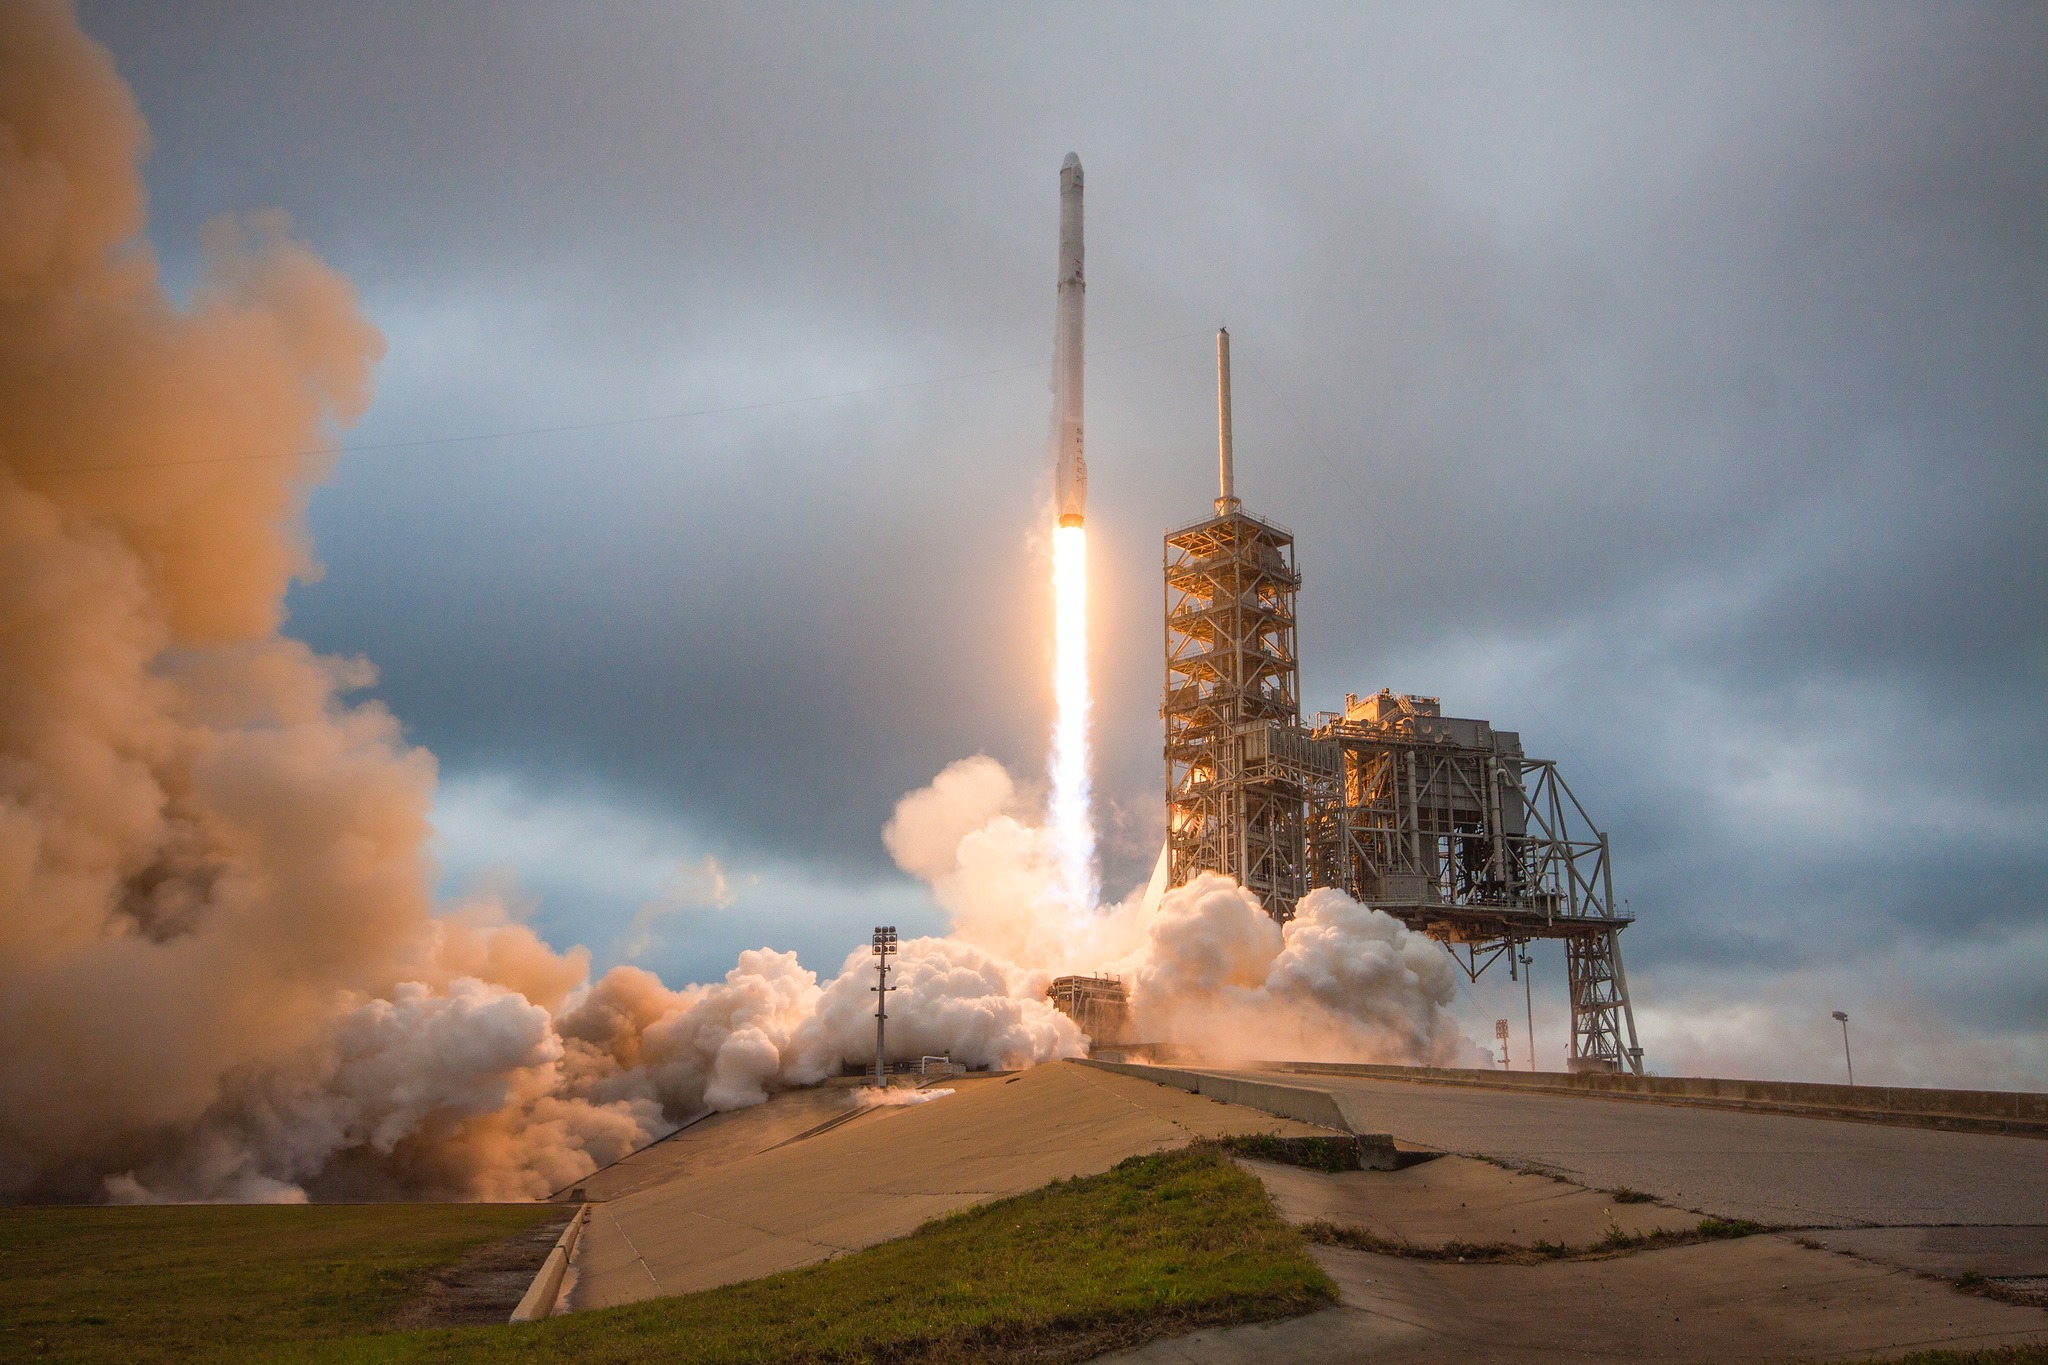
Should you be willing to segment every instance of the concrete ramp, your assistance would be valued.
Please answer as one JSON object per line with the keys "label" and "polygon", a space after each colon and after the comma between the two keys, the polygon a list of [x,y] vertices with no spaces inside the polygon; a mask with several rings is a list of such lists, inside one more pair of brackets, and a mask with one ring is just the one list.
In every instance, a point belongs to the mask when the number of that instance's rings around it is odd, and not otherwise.
{"label": "concrete ramp", "polygon": [[590,1201],[610,1201],[674,1178],[700,1173],[759,1152],[849,1113],[856,1107],[851,1087],[829,1085],[779,1094],[763,1105],[741,1110],[708,1114],[580,1181],[555,1197],[564,1199],[577,1189]]}
{"label": "concrete ramp", "polygon": [[[706,1135],[719,1142],[721,1154],[708,1160],[692,1156],[692,1128],[612,1168],[618,1196],[594,1205],[577,1257],[573,1308],[607,1306],[755,1278],[907,1234],[929,1219],[958,1209],[1038,1188],[1054,1179],[1097,1173],[1130,1156],[1167,1149],[1199,1138],[1259,1132],[1293,1136],[1329,1135],[1332,1130],[1078,1065],[1061,1062],[1009,1077],[948,1081],[957,1093],[922,1104],[878,1108],[812,1135],[733,1157],[733,1134],[748,1130],[740,1119]],[[766,1114],[788,1096],[764,1105],[753,1125],[763,1136],[794,1121]],[[642,1157],[661,1166],[640,1178],[629,1171]]]}

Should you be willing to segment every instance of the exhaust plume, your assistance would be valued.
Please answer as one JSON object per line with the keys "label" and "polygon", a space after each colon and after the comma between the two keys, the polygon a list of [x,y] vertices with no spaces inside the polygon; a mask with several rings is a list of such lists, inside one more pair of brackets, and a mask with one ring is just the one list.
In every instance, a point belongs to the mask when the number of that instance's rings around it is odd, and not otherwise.
{"label": "exhaust plume", "polygon": [[[0,5],[0,1033],[0,1199],[531,1198],[568,1185],[707,1108],[739,1108],[863,1058],[873,1038],[864,949],[828,981],[768,947],[744,953],[723,981],[671,989],[645,970],[620,966],[592,984],[585,950],[555,951],[490,896],[437,907],[427,843],[437,767],[376,702],[348,700],[375,677],[366,661],[323,657],[279,634],[287,586],[318,573],[301,518],[335,431],[365,410],[383,343],[346,281],[319,261],[274,213],[222,219],[206,229],[203,280],[182,305],[166,293],[143,233],[145,126],[111,61],[58,0]],[[1412,1060],[1454,1049],[1446,976],[1395,927],[1343,902],[1276,929],[1240,891],[1211,881],[1095,911],[1069,895],[1062,846],[1024,817],[1008,773],[976,758],[904,799],[884,836],[897,861],[930,884],[957,932],[902,944],[890,1037],[900,1056],[942,1052],[967,1065],[1021,1066],[1082,1052],[1085,1038],[1042,998],[1051,973],[1108,966],[1130,972],[1142,1017],[1196,1035],[1227,1018],[1278,1029],[1300,1013],[1327,1044]]]}
{"label": "exhaust plume", "polygon": [[1438,1065],[1491,1065],[1491,1055],[1468,1040],[1447,1009],[1455,995],[1456,971],[1438,944],[1331,888],[1310,892],[1287,925],[1278,924],[1232,878],[1204,873],[1182,887],[1165,890],[1163,874],[1117,903],[1077,914],[1063,895],[1057,840],[1022,823],[1015,787],[999,764],[981,755],[952,764],[930,786],[903,798],[884,837],[899,865],[927,882],[952,923],[954,938],[979,946],[1012,964],[1011,988],[1041,992],[1054,975],[1110,971],[1130,984],[1134,1034],[1145,1041],[1187,1044],[1214,1058],[1370,1061]]}

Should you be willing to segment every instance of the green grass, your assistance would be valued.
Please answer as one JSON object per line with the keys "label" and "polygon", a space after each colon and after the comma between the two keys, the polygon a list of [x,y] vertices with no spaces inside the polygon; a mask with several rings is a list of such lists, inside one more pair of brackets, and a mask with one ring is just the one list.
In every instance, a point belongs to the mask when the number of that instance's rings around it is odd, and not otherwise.
{"label": "green grass", "polygon": [[1223,1137],[1217,1141],[1224,1150],[1234,1155],[1302,1167],[1326,1173],[1353,1171],[1362,1169],[1356,1137],[1330,1137],[1283,1138],[1269,1134],[1246,1134]]}
{"label": "green grass", "polygon": [[1604,1237],[1591,1249],[1596,1252],[1613,1252],[1702,1241],[1747,1237],[1763,1231],[1763,1227],[1753,1221],[1741,1219],[1729,1220],[1707,1217],[1690,1230],[1661,1229],[1639,1234],[1627,1234],[1617,1225],[1611,1223]]}
{"label": "green grass", "polygon": [[[1300,1236],[1276,1217],[1262,1186],[1207,1145],[1127,1161],[1104,1175],[1071,1180],[934,1221],[912,1235],[808,1268],[691,1295],[578,1314],[530,1326],[376,1332],[403,1290],[345,1316],[335,1294],[302,1269],[293,1285],[277,1283],[260,1250],[216,1269],[207,1307],[152,1302],[182,1296],[166,1272],[110,1298],[105,1328],[67,1320],[54,1359],[185,1359],[320,1362],[651,1362],[1064,1361],[1200,1325],[1273,1318],[1307,1310],[1333,1300],[1335,1288],[1310,1259]],[[186,1354],[77,1354],[71,1346],[105,1330],[141,1340],[129,1317],[178,1321]],[[219,1309],[239,1279],[251,1298],[239,1331],[207,1338],[209,1348],[191,1355],[189,1323]],[[255,1210],[189,1210],[247,1215]],[[219,1240],[244,1240],[238,1227]]]}
{"label": "green grass", "polygon": [[1275,1216],[1262,1186],[1205,1145],[1126,1161],[1104,1175],[1077,1179],[933,1221],[910,1236],[800,1270],[686,1296],[573,1315],[518,1329],[457,1329],[364,1337],[310,1347],[278,1358],[293,1361],[446,1362],[521,1360],[592,1362],[737,1362],[1079,1360],[1109,1348],[1200,1325],[1278,1317],[1329,1302],[1335,1289],[1309,1257],[1299,1237]]}
{"label": "green grass", "polygon": [[1705,1218],[1692,1229],[1655,1231],[1631,1235],[1611,1223],[1603,1239],[1583,1249],[1541,1240],[1528,1244],[1498,1242],[1481,1244],[1455,1240],[1435,1245],[1418,1245],[1381,1236],[1365,1228],[1322,1221],[1310,1223],[1301,1230],[1307,1238],[1317,1243],[1415,1259],[1469,1263],[1533,1264],[1549,1260],[1585,1258],[1635,1250],[1691,1244],[1704,1241],[1749,1236],[1765,1229],[1750,1221]]}
{"label": "green grass", "polygon": [[217,1359],[237,1351],[257,1357],[283,1342],[367,1331],[388,1317],[429,1275],[475,1245],[512,1235],[561,1210],[537,1205],[360,1205],[348,1206],[0,1207],[0,1360],[131,1363]]}

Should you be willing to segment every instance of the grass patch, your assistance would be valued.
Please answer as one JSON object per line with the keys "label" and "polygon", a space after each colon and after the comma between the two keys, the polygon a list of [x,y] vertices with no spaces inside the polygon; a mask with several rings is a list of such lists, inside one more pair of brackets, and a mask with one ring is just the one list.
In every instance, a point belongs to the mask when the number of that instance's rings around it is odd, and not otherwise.
{"label": "grass patch", "polygon": [[1700,1238],[1709,1240],[1747,1237],[1766,1231],[1763,1226],[1751,1220],[1741,1219],[1726,1220],[1710,1217],[1702,1219],[1695,1229]]}
{"label": "grass patch", "polygon": [[1072,1180],[930,1222],[912,1235],[804,1269],[685,1296],[578,1314],[525,1327],[389,1333],[309,1345],[271,1358],[292,1361],[457,1362],[533,1359],[617,1363],[668,1361],[722,1365],[758,1362],[1072,1360],[1203,1325],[1276,1318],[1332,1301],[1335,1288],[1307,1254],[1300,1236],[1276,1217],[1261,1184],[1230,1164],[1213,1144],[1127,1160],[1103,1175]]}
{"label": "grass patch", "polygon": [[1356,1137],[1302,1137],[1284,1138],[1271,1134],[1243,1134],[1217,1139],[1219,1147],[1233,1155],[1300,1167],[1325,1173],[1337,1173],[1363,1169]]}
{"label": "grass patch", "polygon": [[[0,1359],[84,1361],[498,1362],[832,1362],[1069,1361],[1202,1325],[1284,1317],[1334,1300],[1335,1288],[1308,1255],[1300,1236],[1276,1217],[1262,1186],[1205,1143],[935,1220],[908,1237],[768,1279],[522,1326],[396,1332],[377,1329],[424,1278],[478,1241],[508,1234],[560,1208],[437,1206],[12,1211],[10,1223],[104,1229],[67,1250],[54,1238],[8,1237]],[[124,1252],[139,1259],[128,1270],[92,1272]],[[458,1237],[450,1222],[468,1216],[478,1223]]]}
{"label": "grass patch", "polygon": [[135,1363],[213,1359],[238,1352],[256,1356],[284,1342],[373,1331],[431,1275],[477,1245],[516,1234],[561,1211],[557,1205],[415,1205],[66,1207],[0,1207],[0,1360]]}
{"label": "grass patch", "polygon": [[1623,1186],[1608,1192],[1610,1196],[1616,1204],[1632,1204],[1653,1203],[1657,1197],[1650,1193]]}
{"label": "grass patch", "polygon": [[1690,1230],[1659,1229],[1639,1234],[1627,1234],[1618,1225],[1610,1224],[1604,1237],[1590,1249],[1595,1253],[1623,1251],[1752,1236],[1764,1230],[1762,1226],[1750,1220],[1728,1220],[1706,1217]]}
{"label": "grass patch", "polygon": [[1382,1236],[1362,1227],[1318,1221],[1303,1226],[1302,1232],[1310,1240],[1318,1243],[1412,1259],[1469,1263],[1508,1263],[1527,1264],[1570,1257],[1581,1253],[1560,1244],[1541,1241],[1532,1244],[1448,1242],[1434,1245],[1419,1245]]}
{"label": "grass patch", "polygon": [[1302,1234],[1317,1243],[1415,1259],[1467,1263],[1535,1264],[1551,1260],[1587,1258],[1643,1249],[1692,1244],[1705,1241],[1753,1235],[1766,1229],[1752,1221],[1706,1218],[1692,1229],[1629,1234],[1612,1224],[1602,1240],[1582,1249],[1540,1240],[1531,1244],[1501,1242],[1480,1244],[1456,1241],[1424,1246],[1387,1238],[1362,1227],[1319,1221],[1304,1226]]}

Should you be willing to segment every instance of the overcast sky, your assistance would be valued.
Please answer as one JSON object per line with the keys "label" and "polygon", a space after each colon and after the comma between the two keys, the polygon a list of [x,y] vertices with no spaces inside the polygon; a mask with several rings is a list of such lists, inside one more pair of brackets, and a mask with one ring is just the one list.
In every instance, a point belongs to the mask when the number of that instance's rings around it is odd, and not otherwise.
{"label": "overcast sky", "polygon": [[[1312,710],[1388,685],[1522,732],[1613,834],[1617,889],[1640,919],[1623,940],[1652,1068],[1836,1078],[1835,1007],[1853,1014],[1865,1079],[2048,1086],[2048,10],[2038,5],[1538,6],[236,4],[87,0],[84,23],[113,50],[154,129],[152,239],[174,284],[193,278],[201,223],[220,212],[277,205],[358,287],[390,346],[360,447],[544,428],[584,428],[348,455],[310,514],[326,577],[293,592],[291,630],[321,649],[373,659],[382,697],[443,764],[439,821],[449,885],[516,884],[548,937],[621,961],[639,907],[664,905],[640,959],[674,982],[713,976],[765,940],[829,967],[878,920],[936,928],[938,913],[889,865],[878,835],[898,796],[977,750],[1036,777],[1048,727],[1045,438],[1059,160],[1076,150],[1088,172],[1090,510],[1101,810],[1113,891],[1145,874],[1161,834],[1159,536],[1213,497],[1212,328],[1234,332],[1240,493],[1300,537],[1305,701]],[[1538,951],[1537,1039],[1548,1066],[1563,1055],[1562,961]],[[1477,1037],[1521,999],[1491,976],[1458,1008]]]}

